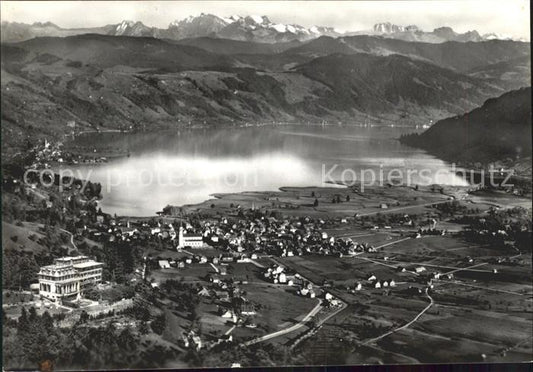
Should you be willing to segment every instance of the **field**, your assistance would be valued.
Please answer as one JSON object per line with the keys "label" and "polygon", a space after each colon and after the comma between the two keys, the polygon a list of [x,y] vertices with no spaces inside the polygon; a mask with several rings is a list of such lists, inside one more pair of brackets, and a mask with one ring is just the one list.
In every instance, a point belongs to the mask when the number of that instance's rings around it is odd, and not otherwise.
{"label": "field", "polygon": [[[328,187],[284,187],[275,192],[247,192],[227,194],[216,194],[214,198],[198,204],[184,206],[183,210],[188,213],[201,212],[209,215],[226,214],[234,211],[233,206],[239,205],[243,208],[261,208],[278,211],[283,214],[295,216],[307,216],[328,218],[335,217],[353,217],[356,213],[361,216],[368,216],[380,213],[420,213],[426,211],[426,207],[437,203],[443,203],[449,201],[451,197],[458,198],[463,195],[464,191],[450,187],[444,194],[421,187],[418,191],[410,187],[393,187],[389,188],[375,187],[367,187],[362,191],[338,185],[332,185]],[[338,196],[341,202],[336,204],[331,201]],[[318,206],[314,206],[315,198],[318,202]],[[386,208],[382,208],[382,204],[386,204]]]}
{"label": "field", "polygon": [[[243,341],[289,327],[298,322],[317,305],[318,300],[300,296],[296,294],[296,288],[285,285],[279,285],[266,282],[262,276],[263,269],[256,265],[249,263],[231,263],[225,264],[228,273],[227,278],[231,277],[235,281],[244,283],[237,285],[243,292],[246,299],[253,303],[257,313],[251,316],[251,322],[255,324],[257,328],[249,328],[240,326],[230,330],[233,325],[230,319],[221,317],[218,311],[218,306],[223,302],[208,296],[202,300],[197,311],[200,316],[199,320],[203,332],[214,336],[223,334],[230,331],[233,336],[235,341]],[[212,284],[206,279],[207,275],[217,273],[210,264],[193,264],[181,269],[157,269],[150,272],[150,279],[158,283],[170,279],[181,280],[185,282],[210,288]]]}

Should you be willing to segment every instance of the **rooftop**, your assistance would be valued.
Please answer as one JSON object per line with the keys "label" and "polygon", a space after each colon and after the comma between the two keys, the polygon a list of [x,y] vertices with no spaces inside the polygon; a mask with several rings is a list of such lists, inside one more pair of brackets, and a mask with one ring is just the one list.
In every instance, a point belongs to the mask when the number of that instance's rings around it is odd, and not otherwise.
{"label": "rooftop", "polygon": [[74,268],[80,268],[78,269],[86,268],[94,266],[100,266],[104,264],[99,262],[98,262],[91,260],[89,261],[76,264],[73,265]]}

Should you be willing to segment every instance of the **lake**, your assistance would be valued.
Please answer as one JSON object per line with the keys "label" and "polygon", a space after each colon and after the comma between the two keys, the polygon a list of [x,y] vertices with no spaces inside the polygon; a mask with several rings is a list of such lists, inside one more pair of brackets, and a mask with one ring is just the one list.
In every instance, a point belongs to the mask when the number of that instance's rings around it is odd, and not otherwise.
{"label": "lake", "polygon": [[76,144],[100,149],[111,148],[130,153],[128,157],[124,156],[102,164],[83,164],[70,167],[78,177],[101,183],[103,187],[103,200],[99,203],[104,212],[132,216],[152,216],[168,204],[177,205],[197,203],[209,199],[211,194],[245,191],[273,191],[283,186],[309,186],[332,185],[328,182],[342,180],[350,182],[363,180],[363,184],[369,184],[373,179],[386,184],[388,180],[409,179],[411,183],[461,185],[467,184],[451,170],[450,165],[420,150],[411,148],[401,144],[396,140],[401,134],[413,132],[413,128],[312,126],[263,126],[231,129],[194,129],[170,132],[126,133],[97,133],[81,135],[75,139]]}

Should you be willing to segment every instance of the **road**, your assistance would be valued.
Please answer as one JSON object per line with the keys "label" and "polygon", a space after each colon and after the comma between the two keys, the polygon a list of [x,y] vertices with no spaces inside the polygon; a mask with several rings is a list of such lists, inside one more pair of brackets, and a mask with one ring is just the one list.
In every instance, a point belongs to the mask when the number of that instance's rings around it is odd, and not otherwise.
{"label": "road", "polygon": [[375,249],[378,249],[386,247],[392,245],[408,240],[413,239],[409,237],[406,238],[398,240],[395,240],[395,241],[380,245],[380,246],[375,247]]}
{"label": "road", "polygon": [[[424,207],[433,205],[442,204],[449,202],[451,201],[447,199],[445,200],[437,201],[423,204],[411,205],[402,207],[386,209],[382,209],[378,211],[371,212],[362,214],[358,214],[358,217],[370,216],[371,215],[382,214],[386,213],[397,212],[403,210],[420,207]],[[358,213],[358,211],[355,212]]]}
{"label": "road", "polygon": [[[488,273],[492,273],[492,270],[476,270],[475,268],[479,266],[487,265],[489,263],[482,263],[467,267],[462,268],[460,267],[456,267],[426,263],[427,262],[401,261],[392,259],[388,259],[387,263],[388,262],[392,262],[397,264],[406,265],[415,265],[433,267],[453,270],[449,272],[440,275],[445,275],[456,272],[461,271],[467,271]],[[397,267],[395,266],[382,263],[383,259],[374,258],[376,259],[372,259],[373,263],[382,264],[385,266],[394,267]],[[363,257],[356,257],[360,259],[364,259],[370,262],[370,259]]]}
{"label": "road", "polygon": [[[396,265],[388,264],[378,261],[365,257],[353,257],[355,258],[367,261],[376,264],[384,266],[397,270],[398,267]],[[419,274],[413,271],[408,270],[404,270],[408,273],[412,274],[416,276],[419,276]]]}
{"label": "road", "polygon": [[255,339],[243,343],[241,344],[245,346],[249,346],[261,342],[266,341],[273,338],[278,337],[297,330],[305,326],[307,322],[323,308],[322,304],[322,300],[318,299],[318,304],[299,322],[295,324],[290,327],[271,333]]}
{"label": "road", "polygon": [[224,335],[230,335],[232,332],[236,327],[236,325],[233,325],[229,330],[224,333]]}
{"label": "road", "polygon": [[60,231],[64,232],[70,235],[70,241],[74,249],[74,250],[78,250],[78,249],[75,243],[74,242],[74,235],[70,232],[64,229],[60,229]]}
{"label": "road", "polygon": [[473,285],[465,283],[460,282],[456,280],[452,281],[444,280],[442,280],[442,283],[447,283],[451,284],[458,285],[475,288],[490,291],[503,293],[522,296],[527,296],[532,294],[530,293],[523,293],[492,288]]}
{"label": "road", "polygon": [[449,272],[442,274],[445,275],[453,274],[460,271],[475,271],[470,269],[472,269],[481,266],[487,265],[489,263],[483,262],[485,263],[481,263],[464,268],[456,268],[453,270]]}
{"label": "road", "polygon": [[382,335],[372,339],[366,341],[361,345],[366,345],[377,342],[378,341],[394,333],[407,328],[419,320],[420,317],[425,313],[434,305],[434,301],[432,297],[431,297],[428,292],[428,291],[427,287],[425,292],[427,297],[430,301],[430,303],[412,320],[404,325],[393,330],[389,331]]}

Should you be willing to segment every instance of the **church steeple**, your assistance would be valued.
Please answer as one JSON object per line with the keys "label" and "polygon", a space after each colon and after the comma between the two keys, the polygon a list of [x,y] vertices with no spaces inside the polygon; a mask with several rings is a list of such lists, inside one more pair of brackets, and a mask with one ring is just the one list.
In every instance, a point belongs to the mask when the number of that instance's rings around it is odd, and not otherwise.
{"label": "church steeple", "polygon": [[181,223],[180,224],[180,225],[178,233],[178,244],[177,248],[183,248],[184,246],[184,229]]}

